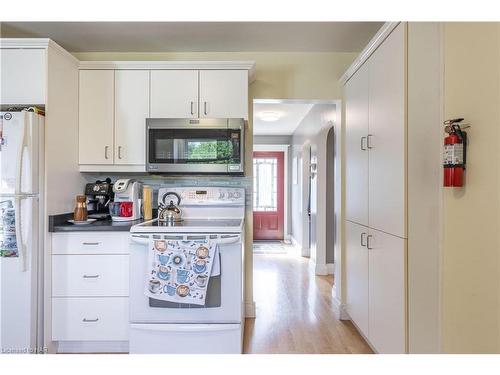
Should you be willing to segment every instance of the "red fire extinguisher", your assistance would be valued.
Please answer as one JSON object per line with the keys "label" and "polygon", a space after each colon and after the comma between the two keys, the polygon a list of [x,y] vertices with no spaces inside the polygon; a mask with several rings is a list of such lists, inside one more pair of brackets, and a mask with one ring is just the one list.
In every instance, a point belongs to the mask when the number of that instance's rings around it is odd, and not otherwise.
{"label": "red fire extinguisher", "polygon": [[466,165],[467,134],[459,124],[465,119],[461,118],[444,121],[445,131],[448,135],[444,140],[444,155],[443,159],[444,175],[444,187],[462,187],[464,183],[464,173]]}

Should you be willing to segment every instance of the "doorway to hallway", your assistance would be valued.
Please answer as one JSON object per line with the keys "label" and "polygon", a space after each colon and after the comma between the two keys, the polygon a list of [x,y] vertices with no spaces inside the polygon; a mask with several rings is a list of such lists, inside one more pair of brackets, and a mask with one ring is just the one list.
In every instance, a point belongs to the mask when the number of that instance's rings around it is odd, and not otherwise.
{"label": "doorway to hallway", "polygon": [[253,155],[253,237],[255,241],[270,240],[284,240],[284,152],[274,151],[256,151]]}

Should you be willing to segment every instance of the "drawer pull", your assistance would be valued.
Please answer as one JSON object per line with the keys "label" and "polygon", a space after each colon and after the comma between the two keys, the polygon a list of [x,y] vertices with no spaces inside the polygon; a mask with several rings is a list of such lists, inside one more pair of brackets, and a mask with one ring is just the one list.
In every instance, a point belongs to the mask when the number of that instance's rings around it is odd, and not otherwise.
{"label": "drawer pull", "polygon": [[94,279],[99,277],[101,275],[83,275],[83,278],[88,279]]}
{"label": "drawer pull", "polygon": [[82,321],[85,322],[96,322],[100,319],[99,318],[91,319],[83,318]]}
{"label": "drawer pull", "polygon": [[83,245],[88,246],[96,246],[100,244],[100,242],[83,242]]}

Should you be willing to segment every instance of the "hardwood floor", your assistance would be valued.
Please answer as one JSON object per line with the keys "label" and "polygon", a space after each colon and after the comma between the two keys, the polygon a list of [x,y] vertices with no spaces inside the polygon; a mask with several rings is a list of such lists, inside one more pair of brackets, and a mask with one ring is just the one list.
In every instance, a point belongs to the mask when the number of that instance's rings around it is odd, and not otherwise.
{"label": "hardwood floor", "polygon": [[331,290],[333,283],[333,276],[316,276],[309,271],[308,260],[297,255],[273,254],[254,254],[254,297],[257,307],[257,318],[245,320],[244,353],[261,353],[265,354],[282,353],[335,353],[344,354],[355,353],[359,354],[372,352],[350,321],[340,321],[337,314],[333,309]]}

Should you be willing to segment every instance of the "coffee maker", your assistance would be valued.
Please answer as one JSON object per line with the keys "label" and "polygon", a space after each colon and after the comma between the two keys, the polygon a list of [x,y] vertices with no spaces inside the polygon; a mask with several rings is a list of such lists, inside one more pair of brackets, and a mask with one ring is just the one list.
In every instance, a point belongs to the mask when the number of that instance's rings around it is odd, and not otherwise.
{"label": "coffee maker", "polygon": [[113,185],[110,178],[106,178],[105,182],[98,180],[94,183],[90,183],[86,184],[85,189],[85,194],[87,198],[87,209],[95,215],[101,215],[106,218],[109,213],[109,203],[113,201],[114,198]]}
{"label": "coffee maker", "polygon": [[109,211],[113,221],[131,221],[140,219],[142,215],[141,207],[142,203],[142,183],[134,179],[119,179],[113,184],[114,202],[111,202],[109,206]]}

